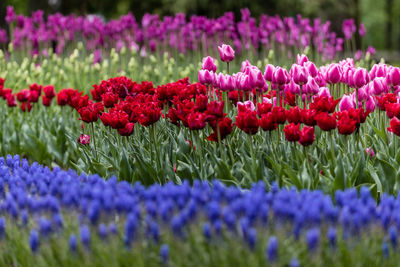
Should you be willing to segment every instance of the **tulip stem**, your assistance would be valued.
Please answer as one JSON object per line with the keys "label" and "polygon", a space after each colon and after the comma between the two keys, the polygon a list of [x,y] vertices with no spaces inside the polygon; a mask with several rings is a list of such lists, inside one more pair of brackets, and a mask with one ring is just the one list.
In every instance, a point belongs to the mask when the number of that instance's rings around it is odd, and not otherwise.
{"label": "tulip stem", "polygon": [[250,144],[249,143],[250,150],[250,154],[252,163],[251,172],[253,172],[254,176],[251,178],[256,179],[257,179],[256,174],[257,173],[256,170],[256,163],[255,159],[253,143],[252,137],[249,133],[247,136],[247,137]]}
{"label": "tulip stem", "polygon": [[92,135],[93,139],[94,149],[95,158],[97,161],[97,152],[96,143],[95,139],[96,141],[95,135],[95,131],[94,124],[92,121],[91,125],[92,131]]}
{"label": "tulip stem", "polygon": [[227,74],[229,74],[229,62],[227,62]]}
{"label": "tulip stem", "polygon": [[[277,92],[277,106],[281,106],[280,103],[280,89],[278,88],[276,92]],[[273,101],[273,92],[272,94],[272,103]]]}
{"label": "tulip stem", "polygon": [[360,108],[359,107],[358,93],[358,88],[356,88],[356,109]]}
{"label": "tulip stem", "polygon": [[[155,125],[153,124],[154,125],[150,125],[150,130],[152,146],[154,147],[155,156],[157,171],[156,170],[157,174],[160,169],[159,155],[158,150],[158,146],[156,141],[155,130]],[[153,153],[153,151],[150,152]]]}

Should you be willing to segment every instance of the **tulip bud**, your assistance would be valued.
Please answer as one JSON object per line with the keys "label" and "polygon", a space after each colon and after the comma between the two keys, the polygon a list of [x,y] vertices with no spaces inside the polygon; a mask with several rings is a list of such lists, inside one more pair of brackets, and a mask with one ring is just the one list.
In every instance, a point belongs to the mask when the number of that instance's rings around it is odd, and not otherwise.
{"label": "tulip bud", "polygon": [[265,80],[269,81],[270,82],[271,82],[273,78],[273,74],[275,70],[275,69],[274,65],[270,64],[269,64],[267,65],[266,66],[264,76]]}
{"label": "tulip bud", "polygon": [[299,65],[295,64],[291,67],[290,73],[295,83],[301,85],[307,83],[308,78],[308,74],[305,69],[305,68]]}
{"label": "tulip bud", "polygon": [[304,66],[307,71],[308,71],[309,75],[311,75],[314,79],[318,74],[318,70],[314,63],[310,61],[308,61],[304,63]]}
{"label": "tulip bud", "polygon": [[330,82],[328,83],[334,84],[339,83],[340,80],[342,75],[341,70],[338,64],[334,64],[330,66],[327,73],[327,80]]}
{"label": "tulip bud", "polygon": [[358,68],[355,72],[353,78],[354,76],[354,83],[357,88],[359,88],[363,86],[369,82],[369,75],[366,69],[360,68]]}
{"label": "tulip bud", "polygon": [[220,56],[221,61],[226,62],[231,62],[235,57],[235,52],[230,45],[223,44],[222,46],[218,46],[218,48]]}
{"label": "tulip bud", "polygon": [[355,108],[355,103],[352,97],[353,96],[345,95],[344,95],[341,100],[339,104],[339,108],[341,112],[342,111],[348,110],[352,108]]}
{"label": "tulip bud", "polygon": [[389,75],[389,80],[391,85],[395,86],[400,85],[400,68],[396,67],[394,67],[390,70]]}
{"label": "tulip bud", "polygon": [[371,147],[367,147],[369,148],[366,148],[366,151],[367,155],[371,157],[371,158],[375,156],[375,152],[374,151]]}
{"label": "tulip bud", "polygon": [[276,84],[281,85],[285,84],[289,82],[289,76],[286,69],[282,69],[281,67],[276,67],[273,74],[272,81],[272,82]]}
{"label": "tulip bud", "polygon": [[216,66],[214,58],[213,58],[209,56],[208,56],[204,58],[203,57],[202,64],[202,69],[205,70],[216,72],[217,68],[217,66]]}
{"label": "tulip bud", "polygon": [[304,63],[308,62],[308,60],[307,56],[303,54],[301,55],[298,54],[297,57],[297,64],[303,66],[304,64]]}

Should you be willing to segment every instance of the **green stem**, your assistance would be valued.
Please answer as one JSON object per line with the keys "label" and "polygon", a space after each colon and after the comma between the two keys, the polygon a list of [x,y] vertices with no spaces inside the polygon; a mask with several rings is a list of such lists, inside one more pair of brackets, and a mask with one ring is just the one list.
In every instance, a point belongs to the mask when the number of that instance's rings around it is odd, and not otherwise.
{"label": "green stem", "polygon": [[94,124],[92,121],[91,125],[92,131],[92,135],[94,147],[94,153],[95,155],[94,154],[96,161],[97,159],[97,150],[96,145],[95,130]]}

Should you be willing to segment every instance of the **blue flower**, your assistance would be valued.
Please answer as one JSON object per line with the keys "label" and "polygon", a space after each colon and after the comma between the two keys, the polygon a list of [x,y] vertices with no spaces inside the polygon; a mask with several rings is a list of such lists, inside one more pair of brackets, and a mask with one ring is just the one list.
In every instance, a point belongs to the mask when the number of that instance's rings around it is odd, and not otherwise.
{"label": "blue flower", "polygon": [[309,251],[313,251],[318,247],[320,238],[320,231],[318,228],[315,228],[308,230],[306,234],[306,240]]}
{"label": "blue flower", "polygon": [[90,230],[86,225],[82,225],[80,228],[80,237],[82,244],[89,248],[90,245],[91,236],[90,234]]}
{"label": "blue flower", "polygon": [[336,229],[333,227],[329,228],[329,229],[327,233],[327,235],[329,242],[329,243],[331,246],[332,247],[336,247],[337,237]]}
{"label": "blue flower", "polygon": [[107,226],[105,224],[101,223],[98,227],[98,235],[103,239],[105,239],[106,238],[108,233],[107,230]]}
{"label": "blue flower", "polygon": [[163,244],[160,249],[160,259],[163,264],[167,264],[169,260],[169,246],[167,244]]}
{"label": "blue flower", "polygon": [[75,252],[77,248],[77,240],[76,235],[72,234],[71,234],[69,238],[69,247],[72,252]]}
{"label": "blue flower", "polygon": [[51,221],[44,217],[41,217],[38,222],[39,226],[39,230],[41,235],[46,236],[50,234],[52,230],[52,226]]}
{"label": "blue flower", "polygon": [[382,247],[382,249],[383,257],[387,259],[388,257],[389,259],[389,247],[387,243],[388,242],[383,242]]}
{"label": "blue flower", "polygon": [[36,252],[38,250],[39,246],[39,235],[37,231],[35,230],[31,230],[29,237],[29,244],[32,252]]}
{"label": "blue flower", "polygon": [[0,217],[0,238],[3,238],[4,234],[5,236],[6,226],[6,221],[4,217]]}
{"label": "blue flower", "polygon": [[271,236],[269,239],[266,251],[266,254],[268,261],[273,262],[274,262],[277,260],[278,256],[278,241],[276,237],[275,236]]}
{"label": "blue flower", "polygon": [[300,264],[298,260],[296,259],[292,259],[290,262],[289,267],[300,267]]}
{"label": "blue flower", "polygon": [[395,227],[393,226],[392,225],[389,229],[389,238],[393,248],[397,248],[397,241],[398,243],[397,238],[398,240],[397,236],[397,232]]}
{"label": "blue flower", "polygon": [[203,224],[203,234],[206,239],[209,240],[211,239],[211,227],[209,223],[207,222]]}

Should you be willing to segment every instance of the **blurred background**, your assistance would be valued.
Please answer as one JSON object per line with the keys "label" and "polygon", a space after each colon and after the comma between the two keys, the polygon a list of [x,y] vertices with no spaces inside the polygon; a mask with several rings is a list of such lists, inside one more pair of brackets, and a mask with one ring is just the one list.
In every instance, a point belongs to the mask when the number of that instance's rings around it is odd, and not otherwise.
{"label": "blurred background", "polygon": [[74,13],[79,15],[96,14],[102,16],[106,19],[116,18],[131,11],[138,20],[146,13],[155,13],[162,16],[181,12],[189,15],[194,14],[212,17],[220,16],[227,11],[234,11],[236,18],[240,18],[240,8],[247,7],[251,10],[252,16],[257,18],[262,12],[269,15],[294,16],[298,13],[310,18],[319,17],[324,20],[332,20],[332,29],[341,33],[341,22],[347,18],[354,18],[357,24],[363,21],[367,30],[366,43],[372,45],[378,50],[385,52],[400,51],[400,0],[273,0],[147,0],[28,0],[0,0],[0,27],[5,25],[4,19],[7,5],[13,5],[16,12],[28,15],[34,10],[41,9],[48,13],[60,12],[64,14]]}

